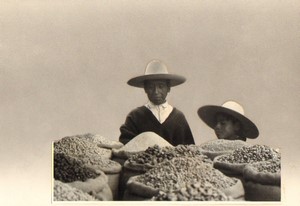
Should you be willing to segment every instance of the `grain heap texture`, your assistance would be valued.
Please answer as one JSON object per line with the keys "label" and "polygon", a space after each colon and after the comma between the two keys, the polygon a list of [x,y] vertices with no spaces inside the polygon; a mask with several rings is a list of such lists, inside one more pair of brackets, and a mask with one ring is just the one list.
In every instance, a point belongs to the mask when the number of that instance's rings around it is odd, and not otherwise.
{"label": "grain heap texture", "polygon": [[76,156],[78,160],[78,162],[82,164],[83,165],[89,165],[94,168],[97,169],[99,169],[107,174],[115,173],[119,173],[121,171],[122,167],[119,163],[116,162],[106,158],[104,158],[97,154],[93,154],[86,156],[87,155],[82,155]]}
{"label": "grain heap texture", "polygon": [[277,158],[276,160],[264,161],[252,164],[247,165],[244,170],[243,173],[244,179],[248,181],[251,181],[263,184],[273,185],[277,185],[280,186],[281,184],[281,164],[280,162]]}
{"label": "grain heap texture", "polygon": [[160,191],[158,195],[152,198],[152,200],[157,201],[227,201],[232,200],[232,198],[225,195],[222,191],[217,189],[210,184],[206,182],[196,182],[188,184],[187,185],[181,188],[177,188],[175,191],[167,192]]}
{"label": "grain heap texture", "polygon": [[255,169],[257,172],[266,173],[280,173],[281,169],[281,166],[280,161],[276,160],[270,160],[272,161],[267,161],[261,162],[257,164],[253,164],[252,166],[254,170]]}
{"label": "grain heap texture", "polygon": [[200,147],[201,152],[206,155],[212,160],[216,157],[222,155],[230,153],[235,150],[242,147],[246,146],[250,146],[249,144],[243,141],[239,140],[234,140],[216,139],[218,140],[214,140],[201,144]]}
{"label": "grain heap texture", "polygon": [[96,178],[101,173],[87,165],[82,164],[82,161],[76,157],[72,156],[68,156],[64,153],[54,153],[54,178],[63,182],[71,182],[79,180],[80,181],[87,181],[85,180],[92,178]]}
{"label": "grain heap texture", "polygon": [[83,191],[70,186],[67,184],[57,180],[54,181],[53,196],[53,200],[56,201],[95,201],[96,199],[87,193],[83,192]]}
{"label": "grain heap texture", "polygon": [[145,132],[138,135],[127,143],[122,148],[118,149],[113,149],[113,154],[114,156],[126,159],[132,155],[146,150],[147,148],[155,145],[159,145],[161,147],[168,147],[166,146],[172,147],[172,145],[163,138],[155,133],[153,132]]}
{"label": "grain heap texture", "polygon": [[239,140],[232,140],[219,139],[211,141],[202,144],[201,143],[200,148],[204,150],[205,151],[212,151],[217,152],[222,151],[226,151],[230,150],[231,151],[240,148],[244,146],[248,146],[248,144],[243,141]]}
{"label": "grain heap texture", "polygon": [[69,156],[77,156],[81,155],[82,156],[99,155],[104,158],[111,158],[112,152],[110,149],[101,148],[89,141],[79,137],[75,136],[68,136],[54,142],[54,152],[57,153],[64,153]]}
{"label": "grain heap texture", "polygon": [[236,179],[228,177],[224,175],[220,172],[212,167],[212,165],[202,162],[202,160],[196,157],[193,158],[189,157],[177,157],[179,158],[174,158],[169,161],[165,161],[160,164],[156,167],[148,171],[144,174],[137,177],[136,180],[137,181],[153,188],[157,188],[162,191],[173,191],[182,185],[195,181],[200,182],[206,182],[211,184],[218,189],[224,189],[234,185],[237,181]]}
{"label": "grain heap texture", "polygon": [[257,145],[259,144],[251,146],[247,146],[234,150],[232,154],[226,155],[223,156],[218,159],[218,161],[228,163],[253,163],[261,161],[274,160],[280,160],[281,157],[279,152],[272,148],[265,145]]}
{"label": "grain heap texture", "polygon": [[117,141],[110,140],[98,134],[97,134],[85,133],[87,134],[77,135],[77,137],[82,138],[96,144],[98,146],[102,148],[103,148],[114,149],[112,148],[118,149],[124,146],[121,142]]}
{"label": "grain heap texture", "polygon": [[156,166],[161,162],[170,160],[176,157],[180,157],[184,156],[189,157],[197,157],[203,161],[208,163],[212,163],[212,161],[202,154],[198,148],[196,146],[192,145],[179,145],[175,147],[161,147],[157,145],[153,145],[155,146],[149,147],[143,152],[138,153],[133,155],[129,158],[125,164],[125,167],[128,168],[135,170],[147,171],[152,168]]}

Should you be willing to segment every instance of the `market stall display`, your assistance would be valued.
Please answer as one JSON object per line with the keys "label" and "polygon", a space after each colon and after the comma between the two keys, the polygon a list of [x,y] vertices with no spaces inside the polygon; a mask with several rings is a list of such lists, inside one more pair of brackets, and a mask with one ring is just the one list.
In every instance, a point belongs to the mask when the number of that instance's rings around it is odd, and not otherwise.
{"label": "market stall display", "polygon": [[193,157],[177,157],[179,158],[174,158],[169,161],[165,161],[161,163],[156,167],[146,172],[145,174],[131,177],[127,184],[127,189],[134,194],[146,197],[152,197],[158,194],[159,191],[168,192],[173,191],[189,183],[196,181],[201,182],[205,182],[209,183],[216,188],[221,190],[227,195],[236,198],[244,195],[244,191],[241,183],[238,179],[227,177],[217,170],[213,168],[211,164],[203,162],[201,158]]}

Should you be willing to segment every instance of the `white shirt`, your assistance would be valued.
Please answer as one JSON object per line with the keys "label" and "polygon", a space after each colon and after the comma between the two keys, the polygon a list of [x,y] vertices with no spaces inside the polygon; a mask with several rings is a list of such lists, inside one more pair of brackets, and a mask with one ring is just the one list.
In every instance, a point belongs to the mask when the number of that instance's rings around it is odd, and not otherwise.
{"label": "white shirt", "polygon": [[149,101],[145,106],[149,109],[161,124],[165,121],[172,111],[173,109],[173,107],[166,102],[160,105],[155,105],[151,102]]}

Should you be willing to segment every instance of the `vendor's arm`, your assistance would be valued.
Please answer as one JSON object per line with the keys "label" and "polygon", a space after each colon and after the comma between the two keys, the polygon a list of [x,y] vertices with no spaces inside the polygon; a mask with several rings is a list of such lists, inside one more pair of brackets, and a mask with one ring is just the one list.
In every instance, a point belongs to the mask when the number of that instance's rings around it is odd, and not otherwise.
{"label": "vendor's arm", "polygon": [[138,135],[138,132],[132,117],[132,113],[130,113],[127,117],[124,124],[120,127],[120,131],[121,133],[119,139],[119,141],[125,145],[127,143],[137,135]]}

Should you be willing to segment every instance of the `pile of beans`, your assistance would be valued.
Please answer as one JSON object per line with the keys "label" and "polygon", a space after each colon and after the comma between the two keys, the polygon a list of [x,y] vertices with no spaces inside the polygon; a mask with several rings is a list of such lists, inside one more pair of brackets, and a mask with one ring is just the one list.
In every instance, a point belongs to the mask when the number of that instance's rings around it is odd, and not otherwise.
{"label": "pile of beans", "polygon": [[100,147],[113,148],[119,148],[123,146],[123,144],[121,142],[110,140],[98,134],[97,134],[85,133],[87,134],[77,135],[77,137],[78,137],[96,144]]}
{"label": "pile of beans", "polygon": [[205,143],[199,146],[204,150],[207,151],[217,152],[222,151],[228,151],[234,150],[240,148],[244,146],[245,146],[249,145],[243,141],[239,140],[232,140],[219,139],[211,141]]}
{"label": "pile of beans", "polygon": [[224,175],[219,171],[213,168],[211,164],[204,163],[201,158],[193,157],[176,157],[169,161],[165,161],[153,168],[148,171],[144,174],[137,177],[136,181],[154,188],[164,191],[173,191],[177,189],[181,185],[186,183],[190,183],[194,181],[203,182],[207,182],[211,184],[218,189],[227,188],[233,185],[237,182],[237,179],[231,178]]}
{"label": "pile of beans", "polygon": [[281,166],[280,161],[276,160],[271,160],[273,161],[267,161],[261,162],[257,164],[253,164],[252,167],[259,172],[270,173],[280,173],[281,169]]}
{"label": "pile of beans", "polygon": [[274,149],[269,147],[265,145],[255,145],[251,146],[247,146],[234,150],[232,154],[227,155],[223,156],[219,159],[220,162],[233,163],[255,163],[255,162],[280,159],[280,153]]}
{"label": "pile of beans", "polygon": [[170,160],[176,157],[180,157],[184,156],[189,157],[199,157],[199,161],[202,157],[203,162],[210,162],[211,164],[211,160],[209,159],[200,152],[197,148],[192,146],[193,145],[179,145],[175,147],[161,147],[157,145],[153,145],[155,146],[149,147],[143,152],[138,153],[131,156],[127,161],[131,164],[144,164],[146,168],[148,168],[149,169],[166,160]]}
{"label": "pile of beans", "polygon": [[95,201],[96,199],[90,195],[86,193],[81,190],[74,188],[60,181],[56,180],[54,181],[53,200],[56,201]]}
{"label": "pile of beans", "polygon": [[68,155],[83,155],[87,156],[91,155],[96,154],[106,157],[111,155],[111,150],[98,147],[97,145],[89,141],[79,137],[75,136],[68,136],[70,137],[65,137],[59,140],[54,142],[54,152],[59,153],[64,153]]}
{"label": "pile of beans", "polygon": [[227,196],[221,191],[217,189],[208,183],[202,182],[196,182],[194,183],[188,184],[184,187],[180,188],[177,188],[177,190],[169,192],[166,192],[160,191],[158,195],[152,198],[152,200],[157,201],[226,201],[231,200],[233,199]]}
{"label": "pile of beans", "polygon": [[96,166],[104,172],[108,172],[111,170],[121,170],[121,165],[117,162],[111,160],[107,158],[104,158],[99,155],[88,155],[90,156],[80,155],[82,156],[77,156],[78,158],[78,162],[83,165],[91,165]]}
{"label": "pile of beans", "polygon": [[82,165],[82,161],[76,157],[68,156],[66,154],[62,153],[55,153],[54,156],[54,179],[59,180],[63,182],[69,182],[78,181],[76,180],[84,181],[90,178],[96,178],[100,173],[93,169],[83,164]]}

